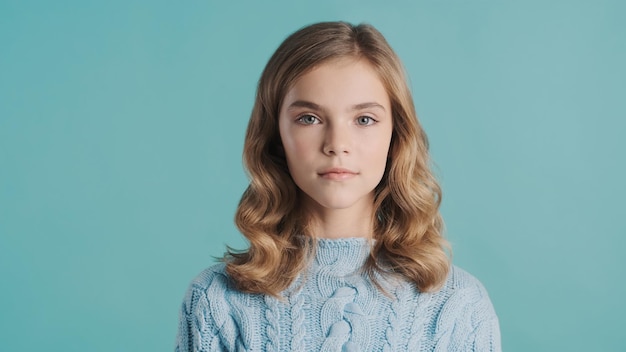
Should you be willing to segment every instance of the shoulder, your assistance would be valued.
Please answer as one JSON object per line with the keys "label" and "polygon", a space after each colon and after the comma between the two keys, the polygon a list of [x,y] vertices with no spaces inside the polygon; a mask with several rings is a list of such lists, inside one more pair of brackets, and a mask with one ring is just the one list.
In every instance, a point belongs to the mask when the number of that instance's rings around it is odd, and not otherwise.
{"label": "shoulder", "polygon": [[243,350],[238,344],[238,313],[233,311],[233,302],[241,300],[244,294],[236,290],[231,280],[226,273],[224,262],[205,269],[193,279],[187,290],[181,309],[179,330],[177,344],[177,351],[188,351],[195,350],[196,346],[208,346],[206,350]]}
{"label": "shoulder", "polygon": [[241,302],[246,301],[247,295],[236,289],[234,284],[226,272],[226,265],[223,263],[219,263],[204,270],[194,278],[190,284],[185,296],[182,309],[183,313],[188,319],[198,322],[197,330],[202,331],[209,331],[215,328],[229,332],[236,331],[236,323],[233,319],[240,315],[237,308],[242,306]]}
{"label": "shoulder", "polygon": [[471,310],[478,314],[482,315],[486,318],[496,318],[495,313],[487,291],[483,284],[475,277],[466,271],[456,266],[452,266],[445,282],[441,289],[434,294],[440,298],[440,301],[443,305],[441,315],[445,317],[447,312],[457,314],[459,310]]}
{"label": "shoulder", "polygon": [[207,306],[210,296],[213,301],[217,298],[221,297],[223,298],[227,295],[236,292],[225,270],[226,265],[223,263],[219,263],[207,268],[197,275],[191,282],[187,290],[183,304],[183,308],[187,314],[192,314],[200,308]]}
{"label": "shoulder", "polygon": [[434,294],[435,300],[439,306],[439,312],[436,323],[436,329],[444,336],[448,338],[440,340],[440,344],[446,339],[448,344],[452,341],[472,347],[468,350],[485,351],[500,351],[500,335],[498,318],[486,289],[478,279],[466,271],[456,266],[452,266],[446,281],[440,290]]}
{"label": "shoulder", "polygon": [[474,295],[485,296],[488,298],[487,290],[479,280],[471,274],[463,269],[453,265],[442,288],[442,290],[452,293],[460,291],[465,291]]}
{"label": "shoulder", "polygon": [[206,289],[213,284],[217,283],[227,287],[230,281],[226,272],[226,267],[225,263],[219,263],[209,267],[205,269],[201,272],[191,281],[190,288],[202,290]]}

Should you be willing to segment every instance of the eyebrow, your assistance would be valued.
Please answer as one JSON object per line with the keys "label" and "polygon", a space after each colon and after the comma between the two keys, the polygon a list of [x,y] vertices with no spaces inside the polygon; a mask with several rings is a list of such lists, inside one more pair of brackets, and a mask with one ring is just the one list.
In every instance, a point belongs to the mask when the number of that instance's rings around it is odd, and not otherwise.
{"label": "eyebrow", "polygon": [[[326,110],[319,105],[309,101],[297,100],[290,104],[287,110],[292,110],[296,108],[308,108],[314,110],[320,111],[324,111]],[[386,112],[384,107],[380,104],[375,102],[366,102],[358,104],[352,106],[350,110],[355,111],[362,110],[370,108],[379,108]]]}

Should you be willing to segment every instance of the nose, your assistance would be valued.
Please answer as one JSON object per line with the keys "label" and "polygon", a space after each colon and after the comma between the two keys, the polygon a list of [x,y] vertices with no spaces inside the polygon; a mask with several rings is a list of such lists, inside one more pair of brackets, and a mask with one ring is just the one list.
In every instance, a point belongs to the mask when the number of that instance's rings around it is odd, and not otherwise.
{"label": "nose", "polygon": [[340,126],[336,124],[328,124],[325,133],[325,137],[323,149],[323,152],[328,155],[333,155],[348,154],[351,148],[352,138],[350,134],[349,128],[344,126]]}

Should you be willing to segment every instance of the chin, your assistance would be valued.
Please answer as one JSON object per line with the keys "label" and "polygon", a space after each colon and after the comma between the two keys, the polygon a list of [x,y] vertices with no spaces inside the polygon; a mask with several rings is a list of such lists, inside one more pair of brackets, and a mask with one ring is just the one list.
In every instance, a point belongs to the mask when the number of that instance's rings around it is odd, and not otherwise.
{"label": "chin", "polygon": [[333,210],[339,210],[348,209],[354,204],[344,203],[329,203],[327,204],[320,204],[320,206],[326,209]]}
{"label": "chin", "polygon": [[358,203],[358,199],[333,198],[331,199],[318,199],[313,201],[319,206],[326,209],[333,210],[339,210],[348,209],[354,206]]}

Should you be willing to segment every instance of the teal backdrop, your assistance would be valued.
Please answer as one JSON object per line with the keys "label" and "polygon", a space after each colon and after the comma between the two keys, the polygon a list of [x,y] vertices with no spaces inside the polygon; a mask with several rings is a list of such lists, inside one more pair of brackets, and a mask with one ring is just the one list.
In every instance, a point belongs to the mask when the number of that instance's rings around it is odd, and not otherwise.
{"label": "teal backdrop", "polygon": [[231,220],[247,179],[241,161],[243,138],[259,75],[272,52],[288,34],[309,23],[328,20],[372,23],[384,34],[406,65],[419,116],[430,138],[432,154],[444,193],[442,208],[456,264],[470,271],[486,285],[500,319],[505,351],[626,351],[624,324],[626,317],[626,208],[626,3],[618,0],[558,1],[433,0],[413,1],[231,1],[0,1],[0,351],[173,351],[180,304],[189,281],[224,252],[226,244],[240,249],[246,245]]}

